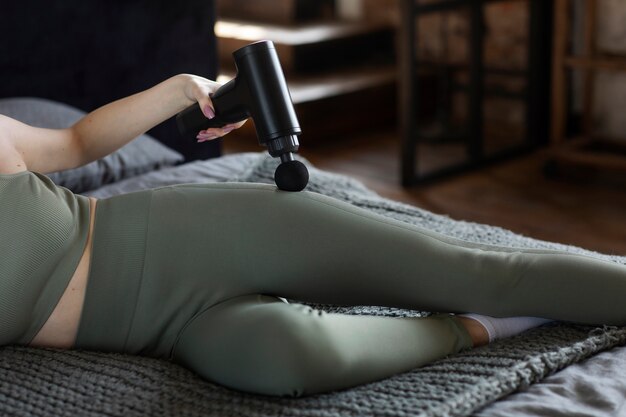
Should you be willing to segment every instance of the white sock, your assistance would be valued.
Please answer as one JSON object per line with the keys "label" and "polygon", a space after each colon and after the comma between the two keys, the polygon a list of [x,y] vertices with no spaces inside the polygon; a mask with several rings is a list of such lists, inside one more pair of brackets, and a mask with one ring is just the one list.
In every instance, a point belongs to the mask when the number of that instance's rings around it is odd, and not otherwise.
{"label": "white sock", "polygon": [[466,317],[478,321],[486,330],[489,336],[489,342],[498,339],[512,336],[534,327],[537,327],[552,321],[551,319],[547,319],[534,317],[517,317],[497,318],[470,313],[466,314],[460,314],[459,317]]}

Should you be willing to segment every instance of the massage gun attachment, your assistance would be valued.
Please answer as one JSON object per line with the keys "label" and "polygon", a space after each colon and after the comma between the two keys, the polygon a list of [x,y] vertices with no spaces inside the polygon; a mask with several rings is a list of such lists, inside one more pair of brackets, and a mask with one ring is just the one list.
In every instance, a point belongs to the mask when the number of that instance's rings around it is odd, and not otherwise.
{"label": "massage gun attachment", "polygon": [[301,131],[282,69],[274,46],[271,41],[261,41],[246,46],[235,51],[233,55],[237,71],[237,76],[210,95],[215,109],[215,118],[207,119],[197,103],[178,114],[176,118],[179,131],[184,135],[190,132],[196,132],[212,127],[220,127],[230,123],[238,122],[251,117],[254,121],[259,144],[266,146],[271,157],[280,157],[281,163],[275,171],[274,179],[279,189],[290,191],[300,191],[307,186],[309,175],[306,166],[295,159],[294,154],[299,148],[298,136]]}

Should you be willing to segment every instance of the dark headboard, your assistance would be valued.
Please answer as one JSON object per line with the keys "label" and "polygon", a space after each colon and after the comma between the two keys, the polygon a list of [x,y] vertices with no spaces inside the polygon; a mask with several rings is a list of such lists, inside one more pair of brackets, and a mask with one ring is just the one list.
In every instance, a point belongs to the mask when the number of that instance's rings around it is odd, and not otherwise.
{"label": "dark headboard", "polygon": [[[214,80],[217,73],[217,52],[214,32],[215,12],[213,0],[72,0],[52,1],[30,0],[8,0],[3,2],[0,18],[0,97],[32,96],[41,97],[63,102],[88,111],[114,100],[148,88],[177,73],[194,73]],[[220,142],[199,145],[180,139],[172,119],[153,129],[148,133],[185,155],[186,160],[203,159],[220,155]]]}

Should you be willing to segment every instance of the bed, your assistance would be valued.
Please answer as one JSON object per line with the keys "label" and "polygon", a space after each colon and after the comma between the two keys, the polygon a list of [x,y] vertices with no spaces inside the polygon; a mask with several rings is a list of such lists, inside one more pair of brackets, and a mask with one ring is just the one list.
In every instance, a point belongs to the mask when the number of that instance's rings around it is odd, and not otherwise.
{"label": "bed", "polygon": [[[236,392],[204,380],[184,368],[163,360],[106,352],[28,348],[20,346],[0,347],[0,415],[17,416],[376,416],[605,416],[626,415],[626,372],[626,328],[594,327],[553,323],[509,339],[449,357],[432,364],[384,380],[346,390],[298,399],[264,397]],[[48,174],[56,183],[77,193],[102,198],[141,189],[178,183],[240,181],[271,183],[276,161],[263,152],[220,156],[219,150],[181,144],[169,126],[161,126],[105,158],[78,169]],[[69,78],[62,72],[47,75],[35,70],[39,58],[27,58],[18,49],[12,50],[14,64],[0,66],[0,73],[17,81],[0,86],[0,112],[36,126],[65,127],[99,104],[149,86],[150,82],[177,72],[193,72],[194,51],[180,54],[173,68],[165,61],[161,73],[135,77],[113,93],[100,86],[101,79],[87,74],[90,61],[73,63]],[[301,158],[309,167],[311,177],[308,190],[332,196],[369,210],[467,240],[521,247],[552,248],[588,253],[583,249],[530,239],[500,228],[454,220],[421,209],[382,198],[354,179],[319,170]],[[189,8],[173,14],[165,5],[157,14],[161,2],[128,1],[115,3],[115,13],[151,10],[142,26],[149,33],[166,18],[189,23],[191,14],[203,14],[209,24],[213,15],[209,2],[188,2]],[[204,42],[206,57],[214,54],[214,40],[202,24],[195,32],[174,23],[168,26],[171,40],[159,33],[159,41],[166,44],[182,36],[189,42]],[[371,314],[391,316],[417,316],[431,313],[369,306],[314,306],[321,309],[349,314]],[[130,71],[124,57],[110,57],[109,78]],[[94,22],[94,14],[80,7],[72,11],[74,20],[82,11],[86,26]],[[56,6],[46,12],[47,16],[67,16],[69,6]],[[9,7],[16,15],[35,5],[25,0]],[[132,27],[138,30],[135,19],[117,23],[119,32]],[[215,75],[215,65],[209,62],[201,68],[203,76]],[[103,7],[99,19],[108,18],[104,2],[93,1],[92,7]],[[624,265],[626,258],[593,254]],[[154,45],[149,39],[138,36],[144,49]],[[126,45],[141,56],[142,46]],[[36,84],[28,83],[29,78],[43,77]],[[103,45],[109,42],[103,38],[93,41]],[[79,80],[81,88],[68,88]],[[1,30],[18,29],[0,24]]]}
{"label": "bed", "polygon": [[[343,391],[299,399],[278,399],[239,393],[202,380],[189,371],[166,361],[105,352],[68,351],[10,346],[0,348],[0,415],[24,416],[41,415],[131,416],[226,415],[282,416],[291,415],[324,416],[399,416],[412,415],[435,416],[498,416],[619,415],[626,393],[626,378],[621,371],[626,362],[626,330],[617,328],[597,328],[553,323],[486,347],[452,356],[428,366],[381,381]],[[271,183],[276,161],[263,152],[236,154],[184,162],[183,156],[147,135],[143,135],[111,155],[80,168],[48,174],[54,181],[81,194],[100,198],[163,185],[198,182],[246,181]],[[311,173],[309,190],[326,194],[379,213],[468,240],[527,247],[554,247],[575,251],[582,249],[533,240],[496,227],[456,221],[421,209],[382,198],[354,179],[318,170],[303,158]],[[68,126],[85,113],[65,104],[41,98],[0,98],[0,112],[34,125],[53,127]],[[430,313],[368,306],[354,307],[315,305],[321,309],[349,314],[374,314],[394,316],[426,315]],[[596,254],[623,264],[625,259]]]}

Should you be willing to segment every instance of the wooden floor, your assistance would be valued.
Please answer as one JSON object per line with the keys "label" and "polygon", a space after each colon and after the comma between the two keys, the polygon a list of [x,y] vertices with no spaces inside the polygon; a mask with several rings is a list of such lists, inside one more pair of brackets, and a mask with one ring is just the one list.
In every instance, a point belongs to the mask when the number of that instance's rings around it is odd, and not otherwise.
{"label": "wooden floor", "polygon": [[[502,227],[530,237],[574,245],[609,254],[626,255],[626,188],[619,183],[574,180],[568,177],[546,178],[541,171],[548,152],[543,150],[512,160],[426,185],[404,188],[399,184],[398,137],[393,131],[381,131],[317,143],[314,138],[301,137],[301,154],[319,168],[351,176],[360,180],[380,195],[417,206],[455,219],[485,223]],[[224,153],[262,150],[254,138],[232,136],[224,141]]]}

